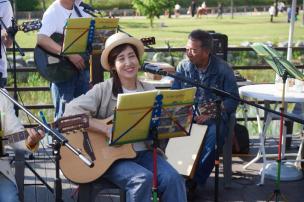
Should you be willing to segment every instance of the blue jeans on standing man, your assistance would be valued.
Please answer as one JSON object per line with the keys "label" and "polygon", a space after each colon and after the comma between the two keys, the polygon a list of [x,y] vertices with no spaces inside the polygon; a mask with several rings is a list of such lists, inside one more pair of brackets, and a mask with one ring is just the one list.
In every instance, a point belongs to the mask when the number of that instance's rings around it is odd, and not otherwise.
{"label": "blue jeans on standing man", "polygon": [[17,187],[14,183],[1,173],[0,174],[0,202],[18,202],[20,201],[18,195]]}
{"label": "blue jeans on standing man", "polygon": [[87,69],[88,70],[79,71],[77,75],[68,80],[63,82],[53,83],[51,85],[51,89],[53,102],[55,109],[55,120],[56,120],[62,116],[64,112],[64,108],[65,104],[69,102],[73,99],[85,93],[89,90],[89,70]]}
{"label": "blue jeans on standing man", "polygon": [[[152,192],[153,166],[153,152],[149,150],[146,151],[141,151],[137,153],[137,157],[135,159],[125,160],[120,160],[115,162],[107,171],[103,176],[105,178],[113,183],[122,189],[126,191],[126,202],[151,202]],[[157,157],[157,168],[158,186],[158,190],[160,201],[165,202],[185,202],[188,200],[186,198],[185,181],[181,175],[159,154]]]}
{"label": "blue jeans on standing man", "polygon": [[2,75],[1,71],[0,74],[0,88],[4,88],[6,86],[7,82],[7,78],[3,78]]}

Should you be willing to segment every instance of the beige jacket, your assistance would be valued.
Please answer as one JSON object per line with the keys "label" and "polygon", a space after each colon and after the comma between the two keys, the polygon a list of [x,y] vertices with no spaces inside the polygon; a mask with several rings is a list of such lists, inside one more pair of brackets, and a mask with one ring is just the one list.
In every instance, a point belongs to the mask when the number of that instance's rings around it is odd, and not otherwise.
{"label": "beige jacket", "polygon": [[[109,79],[105,81],[96,85],[84,95],[78,97],[74,99],[66,105],[65,110],[64,116],[74,115],[77,114],[86,113],[93,117],[100,119],[104,119],[109,117],[114,114],[114,109],[117,103],[117,98],[112,93],[113,79]],[[137,91],[141,92],[142,91],[152,90],[155,89],[153,85],[138,81],[137,84]],[[100,105],[98,116],[96,117],[99,106]]]}
{"label": "beige jacket", "polygon": [[[19,119],[15,116],[15,112],[13,107],[13,103],[5,97],[0,93],[0,109],[1,115],[2,129],[4,133],[4,136],[7,135],[22,131],[24,130],[24,128]],[[8,178],[12,181],[15,182],[15,178],[10,165],[8,159],[4,158],[0,159],[0,172],[2,173]],[[15,149],[21,149],[28,150],[25,145],[24,141],[11,145],[9,145]]]}

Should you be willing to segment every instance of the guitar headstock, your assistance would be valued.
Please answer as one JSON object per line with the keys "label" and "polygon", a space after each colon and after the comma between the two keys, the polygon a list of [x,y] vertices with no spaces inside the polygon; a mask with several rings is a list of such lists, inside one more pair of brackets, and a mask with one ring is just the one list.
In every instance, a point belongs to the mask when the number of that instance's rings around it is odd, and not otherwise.
{"label": "guitar headstock", "polygon": [[64,133],[71,132],[69,131],[74,131],[87,128],[89,127],[89,119],[88,115],[84,114],[78,114],[80,115],[75,115],[71,116],[63,117],[59,119],[54,123],[54,127],[57,128],[58,128],[59,132]]}
{"label": "guitar headstock", "polygon": [[34,21],[23,22],[19,27],[18,25],[18,30],[25,32],[33,31],[35,30],[39,30],[41,28],[42,24],[40,20],[32,20]]}
{"label": "guitar headstock", "polygon": [[147,38],[142,38],[140,39],[143,44],[146,45],[154,45],[155,43],[155,37],[145,37]]}

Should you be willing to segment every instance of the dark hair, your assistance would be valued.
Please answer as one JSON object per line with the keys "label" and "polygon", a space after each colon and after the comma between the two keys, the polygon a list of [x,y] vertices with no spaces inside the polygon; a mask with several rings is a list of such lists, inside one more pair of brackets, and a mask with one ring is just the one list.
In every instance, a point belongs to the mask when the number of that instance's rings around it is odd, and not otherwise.
{"label": "dark hair", "polygon": [[195,30],[194,30],[189,34],[188,39],[196,40],[201,42],[201,47],[209,50],[210,52],[211,53],[213,49],[213,39],[210,33],[207,32],[199,29]]}
{"label": "dark hair", "polygon": [[111,50],[108,56],[108,62],[110,66],[110,71],[111,75],[113,78],[113,84],[112,93],[116,98],[119,93],[123,93],[121,81],[120,81],[119,77],[115,68],[115,61],[118,55],[128,47],[131,47],[134,51],[138,60],[140,60],[139,58],[139,54],[137,49],[134,45],[126,43],[117,46]]}

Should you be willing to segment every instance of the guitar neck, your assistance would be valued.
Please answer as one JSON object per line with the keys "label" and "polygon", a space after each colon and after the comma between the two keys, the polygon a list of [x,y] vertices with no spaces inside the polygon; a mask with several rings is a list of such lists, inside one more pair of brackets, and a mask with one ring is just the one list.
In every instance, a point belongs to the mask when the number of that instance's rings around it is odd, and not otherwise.
{"label": "guitar neck", "polygon": [[[89,127],[89,119],[87,115],[83,114],[78,114],[80,115],[75,115],[67,117],[63,117],[59,119],[54,123],[50,123],[50,127],[52,128],[56,128],[62,133],[66,133],[72,131],[78,130]],[[29,135],[27,131],[25,131],[27,130],[3,136],[2,145],[7,145],[19,142],[20,141],[25,140]],[[43,130],[43,126],[38,126],[34,128],[36,129],[34,130],[39,130],[37,129]]]}
{"label": "guitar neck", "polygon": [[3,146],[19,142],[20,141],[25,140],[29,135],[27,131],[25,131],[27,130],[23,131],[12,134],[4,136],[2,142]]}

